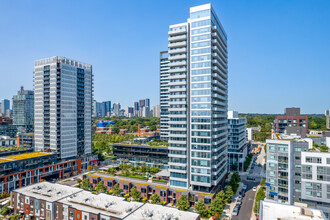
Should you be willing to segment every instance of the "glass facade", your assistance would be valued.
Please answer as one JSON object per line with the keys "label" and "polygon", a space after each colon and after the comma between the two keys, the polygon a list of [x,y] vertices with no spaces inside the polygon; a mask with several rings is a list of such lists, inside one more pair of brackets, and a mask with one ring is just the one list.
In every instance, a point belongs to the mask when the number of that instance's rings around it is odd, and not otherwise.
{"label": "glass facade", "polygon": [[[168,149],[181,151],[181,153],[170,155],[171,186],[190,188],[194,190],[210,192],[223,180],[227,172],[227,93],[227,38],[210,4],[198,6],[190,9],[190,19],[185,23],[170,26],[169,36],[169,77],[171,81],[169,83],[169,120],[170,128],[169,141],[170,145]],[[185,126],[175,127],[170,125],[179,124]],[[179,51],[182,59],[177,59]],[[174,39],[179,42],[171,42]],[[174,46],[178,44],[178,48]]]}
{"label": "glass facade", "polygon": [[13,96],[13,124],[18,126],[19,130],[19,132],[26,133],[32,132],[35,130],[33,129],[34,123],[34,92],[30,90],[25,90],[22,86],[20,91],[18,91],[17,95]]}

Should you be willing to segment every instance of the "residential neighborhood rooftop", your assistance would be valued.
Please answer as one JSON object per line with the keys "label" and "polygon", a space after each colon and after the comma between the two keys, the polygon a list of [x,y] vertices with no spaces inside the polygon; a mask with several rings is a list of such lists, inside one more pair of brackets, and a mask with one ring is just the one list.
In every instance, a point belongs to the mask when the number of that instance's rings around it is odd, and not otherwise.
{"label": "residential neighborhood rooftop", "polygon": [[278,203],[271,201],[261,201],[259,213],[260,217],[260,220],[293,220],[297,219],[302,220],[326,220],[324,213],[320,210],[297,206]]}

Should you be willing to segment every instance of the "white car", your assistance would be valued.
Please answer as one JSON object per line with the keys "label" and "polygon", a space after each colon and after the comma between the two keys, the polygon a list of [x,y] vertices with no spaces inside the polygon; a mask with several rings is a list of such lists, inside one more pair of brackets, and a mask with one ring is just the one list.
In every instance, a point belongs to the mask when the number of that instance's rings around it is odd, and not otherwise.
{"label": "white car", "polygon": [[254,186],[252,190],[254,191],[257,191],[257,188],[255,187]]}
{"label": "white car", "polygon": [[236,206],[233,210],[232,215],[237,216],[238,215],[238,211],[239,211],[237,207]]}
{"label": "white car", "polygon": [[242,188],[246,190],[247,189],[247,185],[243,185],[243,187]]}

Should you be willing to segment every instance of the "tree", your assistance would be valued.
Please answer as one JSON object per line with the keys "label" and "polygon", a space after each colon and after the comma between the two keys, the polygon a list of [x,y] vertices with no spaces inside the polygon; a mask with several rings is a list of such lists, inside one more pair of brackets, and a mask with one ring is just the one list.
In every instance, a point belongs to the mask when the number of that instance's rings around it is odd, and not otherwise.
{"label": "tree", "polygon": [[110,168],[106,171],[109,173],[112,175],[113,175],[117,172],[115,168]]}
{"label": "tree", "polygon": [[232,199],[232,197],[234,193],[231,186],[227,186],[225,193],[225,195],[227,203],[230,203]]}
{"label": "tree", "polygon": [[213,216],[217,213],[220,214],[223,212],[224,207],[223,200],[222,202],[219,198],[215,197],[212,201],[209,207],[210,214]]}
{"label": "tree", "polygon": [[134,187],[131,189],[131,196],[134,200],[138,201],[140,198],[141,192],[139,191]]}
{"label": "tree", "polygon": [[206,217],[208,214],[208,209],[207,211],[206,206],[203,200],[198,200],[196,204],[195,203],[195,208],[196,212],[200,214],[202,217]]}
{"label": "tree", "polygon": [[179,210],[183,210],[185,211],[189,209],[190,207],[190,205],[188,200],[187,195],[181,195],[177,203],[177,206]]}
{"label": "tree", "polygon": [[4,205],[0,211],[0,214],[3,215],[7,215],[9,212],[9,207],[8,209],[9,204],[10,203],[6,204],[5,207]]}
{"label": "tree", "polygon": [[106,188],[103,182],[104,181],[100,181],[97,185],[95,189],[97,193],[98,192],[105,192],[106,190]]}
{"label": "tree", "polygon": [[114,192],[112,194],[116,196],[120,196],[121,192],[121,189],[120,189],[118,184],[116,184],[113,188],[112,192]]}
{"label": "tree", "polygon": [[160,197],[155,193],[150,197],[151,203],[156,204],[160,203],[161,201]]}
{"label": "tree", "polygon": [[261,186],[265,187],[266,185],[266,180],[264,179],[262,179],[260,183]]}
{"label": "tree", "polygon": [[91,186],[91,184],[88,177],[86,178],[84,178],[81,184],[81,188],[85,190],[89,190]]}
{"label": "tree", "polygon": [[90,164],[87,168],[87,172],[88,171],[92,170],[92,166]]}

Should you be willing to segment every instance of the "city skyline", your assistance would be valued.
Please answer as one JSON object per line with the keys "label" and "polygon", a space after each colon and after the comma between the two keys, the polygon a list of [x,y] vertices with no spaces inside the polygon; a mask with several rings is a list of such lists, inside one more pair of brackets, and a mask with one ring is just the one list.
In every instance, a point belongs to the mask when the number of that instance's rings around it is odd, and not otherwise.
{"label": "city skyline", "polygon": [[[75,3],[70,2],[66,10],[61,5],[50,2],[38,2],[26,3],[22,1],[21,4],[15,5],[5,2],[0,3],[2,11],[0,18],[4,33],[0,35],[0,39],[5,43],[3,49],[7,53],[0,61],[2,67],[1,76],[6,78],[8,82],[0,88],[1,99],[10,99],[21,85],[28,89],[32,89],[33,61],[58,54],[94,64],[95,82],[95,100],[111,100],[126,106],[142,97],[149,97],[156,106],[159,102],[159,51],[167,50],[167,41],[166,34],[168,25],[184,19],[189,14],[184,9],[209,2],[210,1],[175,2],[176,7],[158,2],[145,1],[142,5],[133,1],[123,2],[102,2],[98,4],[84,2],[79,5],[82,9],[90,8],[96,10],[92,20],[85,18],[72,21],[77,23],[77,27],[62,21],[77,12],[69,10]],[[325,95],[330,91],[326,84],[330,76],[327,72],[329,65],[326,60],[330,44],[327,40],[329,35],[330,25],[327,12],[330,7],[330,2],[319,0],[317,4],[306,1],[249,2],[240,4],[222,1],[218,2],[211,2],[223,22],[229,36],[228,44],[230,49],[229,69],[232,75],[229,81],[229,108],[246,113],[278,113],[287,106],[299,106],[308,114],[316,113],[321,114],[330,107],[322,101],[326,99]],[[40,36],[33,25],[38,22],[42,26],[49,22],[62,25],[44,28]],[[113,17],[119,16],[116,8],[125,8],[123,23],[113,23]],[[78,37],[75,33],[85,27],[91,28],[91,33]],[[132,58],[128,57],[132,65],[125,65],[128,47]],[[63,11],[61,20],[55,15],[59,6]],[[59,36],[53,33],[64,30],[67,34]],[[299,94],[294,100],[286,94]],[[272,85],[278,85],[279,88],[275,94]],[[47,15],[48,19],[38,19]],[[297,82],[296,86],[291,86],[292,82]],[[46,8],[55,8],[52,10],[42,10]],[[37,9],[41,14],[33,13]],[[136,33],[133,38],[131,32]],[[20,65],[13,65],[19,61]]]}

